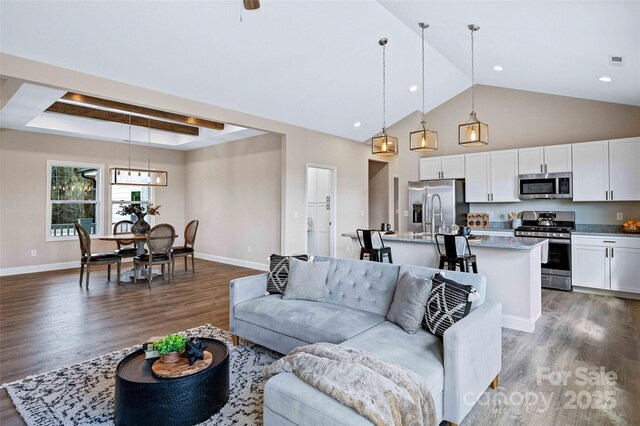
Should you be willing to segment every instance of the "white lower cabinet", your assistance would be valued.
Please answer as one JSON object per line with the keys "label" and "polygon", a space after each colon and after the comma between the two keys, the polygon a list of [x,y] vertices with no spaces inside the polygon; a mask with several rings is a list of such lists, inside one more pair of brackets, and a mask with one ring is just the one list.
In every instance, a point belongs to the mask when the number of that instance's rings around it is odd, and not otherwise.
{"label": "white lower cabinet", "polygon": [[640,293],[640,249],[621,247],[612,247],[610,259],[611,269],[611,290],[623,291],[625,292]]}
{"label": "white lower cabinet", "polygon": [[640,293],[640,238],[626,237],[572,236],[572,279],[573,285],[578,286],[634,293]]}

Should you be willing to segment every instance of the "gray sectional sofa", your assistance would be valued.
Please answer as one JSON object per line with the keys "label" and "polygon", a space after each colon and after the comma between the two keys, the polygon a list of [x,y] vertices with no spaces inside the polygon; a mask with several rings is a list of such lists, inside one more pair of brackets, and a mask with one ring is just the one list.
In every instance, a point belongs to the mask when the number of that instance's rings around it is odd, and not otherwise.
{"label": "gray sectional sofa", "polygon": [[[482,275],[447,271],[446,276],[461,283],[473,285],[480,294],[480,300],[473,302],[470,314],[447,330],[443,340],[422,329],[412,335],[385,319],[392,302],[397,281],[407,271],[419,276],[431,278],[438,269],[333,258],[316,257],[314,261],[331,261],[327,283],[327,303],[297,300],[282,300],[281,295],[265,295],[268,275],[263,274],[230,281],[230,329],[236,343],[238,336],[284,354],[298,346],[321,342],[340,344],[369,352],[382,359],[412,369],[424,378],[435,402],[437,420],[460,424],[490,384],[497,384],[497,376],[501,368],[501,307],[499,303],[485,302],[486,278]],[[283,373],[268,379],[264,392],[264,425],[372,425],[369,421],[327,395],[305,383],[291,373]]]}

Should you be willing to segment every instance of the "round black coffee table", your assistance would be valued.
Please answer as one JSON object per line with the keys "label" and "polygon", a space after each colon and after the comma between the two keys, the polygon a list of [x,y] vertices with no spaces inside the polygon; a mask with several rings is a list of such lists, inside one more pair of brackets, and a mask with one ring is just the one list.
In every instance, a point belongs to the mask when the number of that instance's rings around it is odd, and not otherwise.
{"label": "round black coffee table", "polygon": [[207,346],[206,350],[213,354],[213,362],[209,367],[192,375],[173,379],[158,378],[151,372],[151,366],[157,359],[145,359],[144,350],[139,350],[125,357],[116,368],[115,391],[115,425],[193,425],[208,419],[225,405],[229,398],[229,352],[227,346],[219,340],[201,338],[202,343]]}

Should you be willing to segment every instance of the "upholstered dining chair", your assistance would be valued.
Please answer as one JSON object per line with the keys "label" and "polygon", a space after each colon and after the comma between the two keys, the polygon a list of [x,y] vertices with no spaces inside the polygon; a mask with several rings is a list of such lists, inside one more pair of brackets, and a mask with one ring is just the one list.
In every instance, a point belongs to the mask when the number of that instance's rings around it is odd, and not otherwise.
{"label": "upholstered dining chair", "polygon": [[117,266],[117,271],[118,277],[117,282],[120,283],[121,265],[121,257],[114,253],[105,253],[91,254],[91,240],[89,232],[84,227],[79,224],[75,224],[76,231],[79,238],[81,253],[81,262],[79,283],[82,287],[83,276],[85,267],[86,267],[86,289],[90,288],[89,287],[91,265],[107,265],[107,278],[110,282],[111,269],[111,265],[116,262]]}
{"label": "upholstered dining chair", "polygon": [[[174,227],[168,224],[160,224],[153,227],[147,235],[146,241],[148,249],[148,253],[134,257],[134,264],[146,266],[147,281],[150,288],[153,276],[151,268],[155,265],[161,265],[161,271],[163,279],[165,274],[165,265],[168,265],[168,271],[169,281],[171,283],[172,249],[175,239],[175,231]],[[137,284],[137,274],[134,274],[134,284]]]}
{"label": "upholstered dining chair", "polygon": [[199,221],[197,220],[191,220],[185,228],[185,232],[184,237],[185,241],[184,246],[173,247],[172,252],[173,261],[172,264],[172,273],[175,273],[175,257],[184,257],[184,267],[187,272],[187,257],[191,255],[192,272],[195,272],[194,249],[194,245],[196,237]]}
{"label": "upholstered dining chair", "polygon": [[[135,246],[135,240],[131,239],[132,240],[120,240],[116,241],[117,248],[114,252],[123,258],[133,257],[137,255],[137,250]],[[131,227],[133,224],[133,222],[129,220],[123,220],[116,223],[113,227],[113,235],[126,234],[131,233]]]}

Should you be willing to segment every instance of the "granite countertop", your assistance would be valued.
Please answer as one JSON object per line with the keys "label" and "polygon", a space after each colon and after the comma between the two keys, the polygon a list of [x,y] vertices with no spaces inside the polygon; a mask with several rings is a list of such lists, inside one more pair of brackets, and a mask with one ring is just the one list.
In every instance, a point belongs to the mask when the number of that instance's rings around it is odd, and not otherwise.
{"label": "granite countertop", "polygon": [[[548,240],[542,239],[523,237],[492,236],[482,235],[479,240],[469,240],[470,247],[481,247],[507,249],[526,250],[530,250],[537,246],[548,244]],[[390,235],[382,235],[383,241],[397,241],[427,244],[435,244],[435,241],[428,236],[407,233],[407,231]],[[344,237],[357,238],[356,232],[351,233],[345,233],[341,235]]]}
{"label": "granite countertop", "polygon": [[631,233],[623,232],[622,226],[618,225],[608,225],[586,224],[576,224],[576,230],[572,232],[572,235],[583,235],[587,236],[591,235],[596,236],[627,237],[640,237],[640,233]]}

